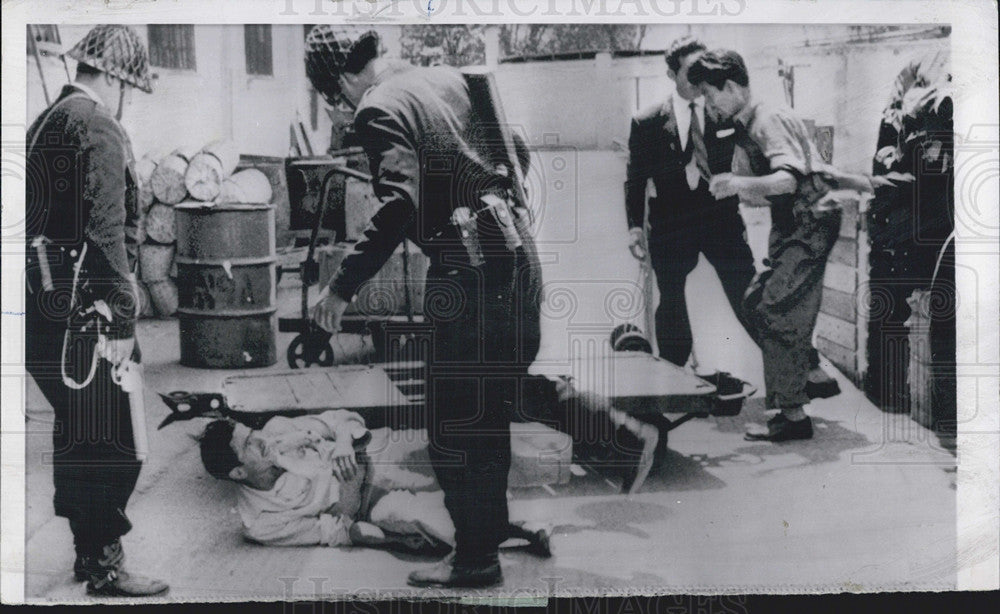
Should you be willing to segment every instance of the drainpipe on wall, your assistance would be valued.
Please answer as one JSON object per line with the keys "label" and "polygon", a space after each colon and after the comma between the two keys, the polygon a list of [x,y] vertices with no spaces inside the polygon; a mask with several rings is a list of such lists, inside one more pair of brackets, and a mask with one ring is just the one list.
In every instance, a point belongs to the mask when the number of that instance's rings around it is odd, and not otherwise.
{"label": "drainpipe on wall", "polygon": [[[616,86],[616,80],[612,65],[612,54],[608,51],[596,53],[594,64],[596,73],[595,83],[604,85],[595,89],[595,96],[594,101],[596,109],[596,117],[608,118],[613,117],[614,105],[613,97],[620,95]],[[596,149],[612,149],[615,136],[614,132],[617,125],[612,121],[599,121],[594,124],[595,132],[594,136]]]}
{"label": "drainpipe on wall", "polygon": [[494,25],[486,27],[484,40],[485,44],[485,62],[487,67],[492,70],[496,69],[499,62],[500,46],[499,27]]}
{"label": "drainpipe on wall", "polygon": [[228,103],[226,111],[228,115],[225,130],[225,139],[230,141],[234,140],[235,130],[236,102],[234,93],[235,89],[233,81],[234,76],[232,68],[232,30],[237,26],[222,25],[221,49],[221,64],[224,99]]}

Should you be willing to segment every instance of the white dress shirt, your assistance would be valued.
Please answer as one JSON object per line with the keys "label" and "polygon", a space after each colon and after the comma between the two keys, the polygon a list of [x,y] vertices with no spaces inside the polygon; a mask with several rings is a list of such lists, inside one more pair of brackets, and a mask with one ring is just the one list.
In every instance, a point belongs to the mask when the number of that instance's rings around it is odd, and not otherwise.
{"label": "white dress shirt", "polygon": [[[672,98],[672,105],[682,151],[686,149],[692,118],[691,102],[675,94]],[[701,176],[693,155],[685,169],[687,181],[690,189],[696,190]],[[702,133],[704,136],[704,97],[699,97],[694,100],[695,106],[695,115]]]}

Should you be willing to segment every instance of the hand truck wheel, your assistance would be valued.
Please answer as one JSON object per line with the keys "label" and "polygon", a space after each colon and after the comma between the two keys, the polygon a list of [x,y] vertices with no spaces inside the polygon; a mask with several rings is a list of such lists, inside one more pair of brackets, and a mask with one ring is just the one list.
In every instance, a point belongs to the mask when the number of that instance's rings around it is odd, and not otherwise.
{"label": "hand truck wheel", "polygon": [[328,367],[334,364],[335,356],[333,348],[330,344],[331,334],[324,332],[299,333],[292,341],[286,353],[286,357],[289,367],[293,369],[306,368],[316,365],[323,367]]}
{"label": "hand truck wheel", "polygon": [[637,351],[652,354],[652,347],[650,342],[643,334],[640,328],[632,324],[621,324],[613,330],[610,337],[610,341],[612,348],[616,351]]}

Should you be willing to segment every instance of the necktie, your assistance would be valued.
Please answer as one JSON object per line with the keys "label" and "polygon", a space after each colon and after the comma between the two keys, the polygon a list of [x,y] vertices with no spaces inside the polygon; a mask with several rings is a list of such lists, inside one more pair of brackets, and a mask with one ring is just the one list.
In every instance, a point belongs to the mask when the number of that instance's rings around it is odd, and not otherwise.
{"label": "necktie", "polygon": [[738,121],[733,122],[734,136],[735,143],[740,146],[746,148],[748,147],[748,143],[752,144],[749,134],[745,125]]}
{"label": "necktie", "polygon": [[[696,111],[696,103],[692,101],[689,105],[691,112],[691,119],[688,138],[688,151],[689,161],[693,160],[698,174],[708,183],[711,177],[708,162],[708,156],[701,127],[699,123]],[[695,179],[695,188],[697,183]]]}

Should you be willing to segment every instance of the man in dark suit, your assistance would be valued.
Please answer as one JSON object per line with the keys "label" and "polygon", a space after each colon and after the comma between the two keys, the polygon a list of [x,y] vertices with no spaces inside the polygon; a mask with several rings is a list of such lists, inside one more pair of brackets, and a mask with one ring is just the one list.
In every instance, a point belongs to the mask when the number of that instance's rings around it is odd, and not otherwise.
{"label": "man in dark suit", "polygon": [[711,175],[730,171],[734,145],[731,126],[720,125],[705,115],[703,98],[687,81],[687,69],[707,47],[699,41],[685,36],[674,42],[666,52],[667,74],[676,84],[676,92],[665,101],[639,112],[632,121],[629,142],[629,160],[625,187],[631,251],[638,258],[644,258],[647,184],[650,179],[654,188],[648,201],[648,248],[660,293],[660,301],[655,318],[657,343],[661,357],[682,367],[687,361],[693,344],[684,291],[687,276],[697,264],[699,253],[703,253],[715,269],[737,318],[747,328],[740,304],[755,273],[752,254],[746,240],[745,227],[735,197],[717,200],[708,192]]}

